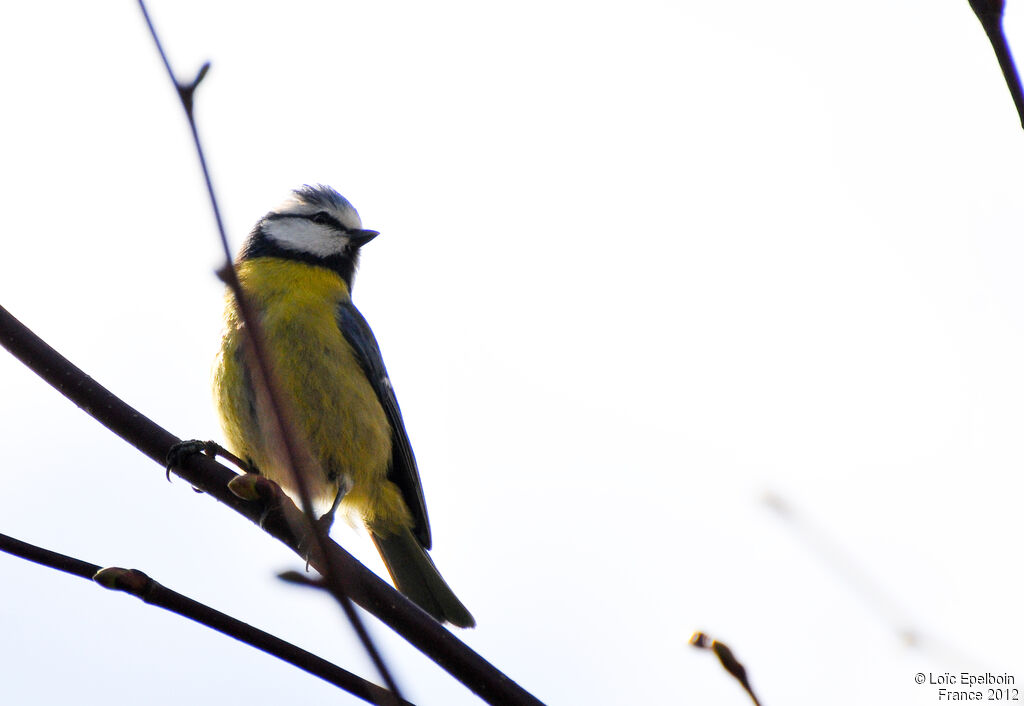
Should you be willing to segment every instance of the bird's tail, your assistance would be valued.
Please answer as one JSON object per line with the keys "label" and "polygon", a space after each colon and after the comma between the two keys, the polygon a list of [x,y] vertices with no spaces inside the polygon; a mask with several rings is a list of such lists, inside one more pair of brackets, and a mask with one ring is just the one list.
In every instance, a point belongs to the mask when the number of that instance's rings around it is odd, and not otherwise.
{"label": "bird's tail", "polygon": [[386,566],[397,589],[424,610],[441,622],[448,622],[459,627],[475,627],[474,618],[443,579],[429,556],[409,529],[403,529],[387,535],[370,534]]}

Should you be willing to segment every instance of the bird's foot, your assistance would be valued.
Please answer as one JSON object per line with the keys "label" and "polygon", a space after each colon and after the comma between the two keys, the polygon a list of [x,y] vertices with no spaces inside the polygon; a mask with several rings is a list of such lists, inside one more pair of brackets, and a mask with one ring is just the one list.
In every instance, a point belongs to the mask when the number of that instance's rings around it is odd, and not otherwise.
{"label": "bird's foot", "polygon": [[318,530],[325,536],[329,535],[330,530],[333,525],[335,517],[335,507],[332,507],[331,509],[315,521]]}
{"label": "bird's foot", "polygon": [[311,556],[319,549],[319,543],[314,535],[317,535],[325,539],[329,536],[329,532],[334,520],[334,511],[330,510],[319,518],[313,521],[313,532],[316,534],[307,533],[300,539],[298,547],[301,556],[305,558],[306,562],[305,570],[309,572]]}
{"label": "bird's foot", "polygon": [[180,464],[188,457],[200,453],[204,453],[212,458],[219,456],[226,459],[246,473],[258,473],[257,469],[251,464],[241,459],[213,440],[206,441],[194,439],[179,442],[173,445],[168,452],[166,458],[166,475],[169,482],[172,468]]}
{"label": "bird's foot", "polygon": [[178,442],[171,447],[166,455],[165,464],[165,472],[168,482],[170,482],[170,474],[172,469],[180,464],[187,458],[199,453],[207,453],[208,455],[215,456],[215,449],[220,448],[214,441],[204,441],[193,439]]}

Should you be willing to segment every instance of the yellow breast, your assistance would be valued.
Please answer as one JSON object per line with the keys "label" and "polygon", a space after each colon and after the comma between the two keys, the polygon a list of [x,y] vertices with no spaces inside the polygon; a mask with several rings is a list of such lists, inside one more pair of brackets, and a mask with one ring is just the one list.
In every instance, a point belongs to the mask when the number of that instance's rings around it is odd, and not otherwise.
{"label": "yellow breast", "polygon": [[[384,484],[391,453],[391,430],[384,412],[353,351],[340,332],[336,316],[337,306],[349,298],[348,288],[340,276],[324,268],[277,258],[258,258],[241,263],[238,269],[239,279],[261,321],[273,368],[311,466],[309,482],[317,503],[331,503],[341,482],[349,485],[351,502],[362,515],[373,514],[371,507],[358,507],[377,495],[372,489]],[[255,388],[246,360],[245,336],[233,297],[229,296],[225,332],[214,375],[215,398],[229,446],[239,457],[252,461],[262,473],[292,492],[296,486],[284,471],[284,449],[271,418],[265,392]]]}

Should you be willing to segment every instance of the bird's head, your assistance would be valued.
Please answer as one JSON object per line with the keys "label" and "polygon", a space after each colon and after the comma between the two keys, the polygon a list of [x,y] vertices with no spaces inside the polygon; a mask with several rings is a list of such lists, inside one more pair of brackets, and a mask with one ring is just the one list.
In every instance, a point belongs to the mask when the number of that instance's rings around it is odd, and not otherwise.
{"label": "bird's head", "polygon": [[377,231],[363,229],[358,213],[347,200],[331,188],[323,185],[306,185],[296,190],[279,206],[265,215],[254,227],[240,255],[240,261],[260,257],[277,257],[297,260],[326,267],[338,272],[350,287],[361,247],[378,235]]}

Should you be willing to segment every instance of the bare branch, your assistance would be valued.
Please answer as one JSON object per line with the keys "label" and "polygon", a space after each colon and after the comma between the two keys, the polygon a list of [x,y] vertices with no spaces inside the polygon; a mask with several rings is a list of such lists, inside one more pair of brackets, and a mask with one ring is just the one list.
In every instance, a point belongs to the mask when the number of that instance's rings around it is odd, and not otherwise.
{"label": "bare branch", "polygon": [[29,560],[97,583],[109,589],[127,592],[148,603],[185,617],[252,646],[293,665],[364,700],[375,704],[394,702],[392,693],[320,657],[181,594],[171,590],[154,581],[141,571],[116,568],[105,568],[30,544],[0,533],[0,550]]}
{"label": "bare branch", "polygon": [[995,53],[1005,80],[1023,126],[1024,126],[1024,96],[1019,75],[1014,62],[1003,28],[1003,16],[1005,0],[968,0],[972,8],[982,25]]}
{"label": "bare branch", "polygon": [[325,549],[328,540],[326,528],[317,521],[308,484],[309,470],[301,466],[301,460],[310,457],[299,453],[296,447],[301,437],[294,432],[293,418],[272,367],[261,326],[242,288],[232,263],[231,251],[194,117],[193,111],[195,90],[209,70],[209,62],[205,63],[191,83],[183,84],[176,77],[145,6],[144,0],[137,0],[168,74],[177,90],[189,124],[225,256],[225,264],[218,273],[233,293],[251,344],[251,365],[256,379],[267,391],[271,410],[280,428],[289,472],[298,491],[312,540],[311,546],[323,556],[322,571],[325,579],[324,586],[335,598],[342,608],[361,642],[390,690],[400,699],[400,691],[397,684],[350,599],[347,577]]}
{"label": "bare branch", "polygon": [[[456,638],[434,619],[361,564],[340,546],[328,539],[324,547],[332,561],[342,567],[349,580],[351,599],[376,616],[488,703],[514,705],[523,704],[537,705],[541,702]],[[181,440],[153,422],[100,385],[43,341],[8,312],[0,306],[0,344],[65,396],[113,432],[135,447],[163,468],[167,454]],[[264,517],[265,503],[244,500],[228,489],[228,483],[239,476],[204,454],[193,454],[172,469],[179,477],[248,518],[301,556],[305,556],[300,546],[309,546],[308,539],[292,529],[305,527],[303,516],[287,497],[282,495],[279,511]],[[315,553],[309,557],[310,564],[323,573],[323,558]]]}
{"label": "bare branch", "polygon": [[814,554],[816,559],[836,573],[861,599],[868,607],[872,609],[906,647],[929,653],[935,659],[956,662],[960,664],[981,664],[976,656],[964,652],[960,646],[941,637],[930,634],[912,621],[907,611],[887,588],[877,582],[869,574],[840,543],[829,537],[828,533],[814,524],[786,499],[769,491],[762,500]]}
{"label": "bare branch", "polygon": [[725,670],[741,684],[752,700],[755,706],[761,705],[749,682],[745,667],[736,658],[729,647],[725,644],[711,638],[704,633],[697,631],[691,637],[688,644],[701,649],[708,649],[714,653]]}

